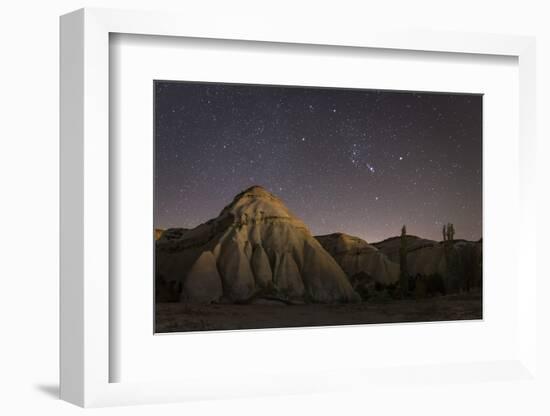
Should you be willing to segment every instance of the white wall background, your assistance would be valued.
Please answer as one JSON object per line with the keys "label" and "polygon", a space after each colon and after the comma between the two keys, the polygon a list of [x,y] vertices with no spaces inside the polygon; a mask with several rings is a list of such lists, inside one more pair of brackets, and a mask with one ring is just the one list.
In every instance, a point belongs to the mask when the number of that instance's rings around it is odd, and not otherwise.
{"label": "white wall background", "polygon": [[[230,19],[234,13],[265,16],[280,22],[282,31],[288,21],[303,23],[305,30],[309,19],[327,21],[327,31],[338,30],[339,25],[368,26],[374,22],[409,27],[430,27],[434,29],[534,35],[538,37],[538,109],[540,188],[539,214],[543,219],[539,236],[540,265],[550,247],[544,235],[550,233],[547,218],[550,208],[548,193],[550,178],[547,159],[550,149],[550,131],[547,120],[550,116],[550,33],[546,1],[467,0],[455,1],[430,0],[300,1],[278,1],[267,4],[257,1],[90,0],[86,2],[63,0],[5,0],[0,11],[0,191],[0,214],[3,236],[0,243],[0,413],[10,415],[38,413],[62,415],[80,413],[81,409],[57,400],[58,368],[58,16],[83,6],[146,9],[177,10],[195,14],[207,24],[209,14],[220,13]],[[545,398],[550,388],[535,390],[528,382],[524,385],[498,383],[482,385],[435,385],[397,391],[388,386],[387,393],[372,398],[367,390],[361,396],[344,392],[322,395],[237,400],[93,410],[100,414],[190,414],[194,415],[235,414],[311,414],[360,413],[380,415],[389,414],[440,414],[453,415],[476,414],[550,414],[550,405]],[[548,375],[550,308],[541,303],[540,337],[543,341],[539,358]],[[537,290],[550,294],[550,284],[544,280]]]}

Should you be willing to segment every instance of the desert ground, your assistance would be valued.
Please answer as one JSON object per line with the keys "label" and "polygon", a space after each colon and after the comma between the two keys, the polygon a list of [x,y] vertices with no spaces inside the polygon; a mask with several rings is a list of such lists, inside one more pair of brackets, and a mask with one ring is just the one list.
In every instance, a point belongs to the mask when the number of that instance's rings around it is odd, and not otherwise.
{"label": "desert ground", "polygon": [[338,325],[396,323],[459,320],[477,320],[482,318],[482,293],[478,292],[419,299],[414,299],[368,302],[356,304],[311,304],[299,305],[269,304],[212,304],[156,303],[156,325],[155,332],[186,332],[191,331],[299,327]]}

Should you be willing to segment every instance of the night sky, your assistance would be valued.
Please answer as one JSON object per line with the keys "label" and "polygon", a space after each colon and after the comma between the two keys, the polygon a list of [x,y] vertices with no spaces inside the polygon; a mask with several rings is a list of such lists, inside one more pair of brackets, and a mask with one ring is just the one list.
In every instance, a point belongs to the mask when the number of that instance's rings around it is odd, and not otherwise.
{"label": "night sky", "polygon": [[409,234],[440,240],[443,223],[454,222],[457,238],[480,239],[482,227],[482,96],[476,95],[346,89],[337,89],[155,81],[155,228],[181,227],[192,228],[218,215],[237,193],[253,185],[261,185],[281,198],[293,213],[307,224],[314,235],[343,232],[374,242],[399,234],[402,225],[406,223]]}

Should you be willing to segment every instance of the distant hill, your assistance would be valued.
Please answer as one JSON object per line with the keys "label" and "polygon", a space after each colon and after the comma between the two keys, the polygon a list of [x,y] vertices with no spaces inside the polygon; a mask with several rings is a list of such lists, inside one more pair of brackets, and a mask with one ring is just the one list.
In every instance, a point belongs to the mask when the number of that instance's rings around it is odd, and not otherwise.
{"label": "distant hill", "polygon": [[336,260],[350,279],[354,276],[362,272],[373,277],[375,281],[385,284],[397,283],[399,276],[399,265],[389,260],[387,256],[376,248],[360,238],[342,233],[333,233],[333,234],[318,236],[315,237],[321,244]]}
{"label": "distant hill", "polygon": [[[394,262],[399,263],[399,253],[401,245],[401,239],[401,236],[391,237],[379,242],[373,243],[371,244],[387,256],[390,260]],[[438,244],[436,241],[422,238],[412,235],[406,235],[408,252],[414,251],[422,248],[431,247]]]}
{"label": "distant hill", "polygon": [[[408,235],[407,240],[407,273],[412,276],[430,276],[437,275],[441,276],[448,291],[453,292],[468,285],[470,287],[480,287],[482,283],[482,240],[472,241],[461,239],[453,240],[447,248],[446,253],[445,243]],[[401,236],[395,236],[373,244],[392,261],[399,263],[399,254],[401,243]]]}

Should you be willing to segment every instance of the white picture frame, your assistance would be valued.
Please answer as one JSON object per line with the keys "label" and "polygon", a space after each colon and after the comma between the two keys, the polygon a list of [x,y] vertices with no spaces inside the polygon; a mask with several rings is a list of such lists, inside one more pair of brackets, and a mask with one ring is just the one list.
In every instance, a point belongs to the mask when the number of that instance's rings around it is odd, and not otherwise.
{"label": "white picture frame", "polygon": [[197,379],[172,382],[110,383],[109,365],[115,358],[109,348],[110,269],[109,252],[109,173],[111,161],[109,155],[109,35],[113,33],[321,45],[339,47],[376,48],[447,53],[500,55],[516,57],[519,63],[519,154],[520,172],[519,265],[525,274],[518,292],[519,347],[517,356],[505,361],[463,364],[443,363],[438,366],[420,366],[414,371],[416,379],[433,380],[436,374],[450,381],[480,381],[471,375],[481,372],[508,380],[532,379],[537,373],[536,348],[536,274],[535,250],[527,250],[526,242],[535,241],[536,226],[534,189],[535,165],[535,40],[529,37],[459,33],[403,32],[354,29],[328,34],[323,27],[312,23],[306,32],[300,27],[285,27],[284,32],[276,25],[243,19],[238,24],[221,19],[208,27],[199,19],[175,14],[97,9],[82,9],[61,17],[61,303],[60,320],[61,398],[84,407],[191,400],[198,398],[237,397],[267,394],[318,392],[342,388],[341,379],[352,375],[354,383],[367,384],[380,379],[390,382],[393,377],[403,378],[404,374],[395,369],[382,368],[365,373],[342,369],[320,382],[316,374],[286,374],[248,382],[220,375],[218,380]]}

